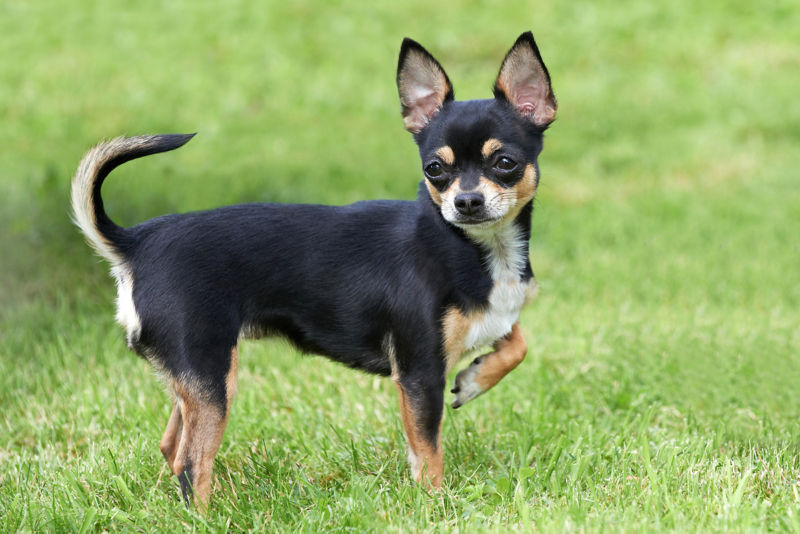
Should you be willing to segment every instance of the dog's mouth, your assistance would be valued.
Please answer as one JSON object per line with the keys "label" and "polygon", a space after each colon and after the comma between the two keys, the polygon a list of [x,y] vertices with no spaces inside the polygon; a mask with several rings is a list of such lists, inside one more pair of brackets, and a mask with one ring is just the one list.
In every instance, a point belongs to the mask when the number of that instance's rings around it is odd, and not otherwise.
{"label": "dog's mouth", "polygon": [[461,216],[451,222],[458,226],[473,227],[490,226],[502,219],[500,218],[483,215],[477,215],[475,216]]}
{"label": "dog's mouth", "polygon": [[474,226],[489,223],[493,221],[493,219],[473,218],[469,219],[464,219],[457,221],[457,224],[465,225],[470,226]]}

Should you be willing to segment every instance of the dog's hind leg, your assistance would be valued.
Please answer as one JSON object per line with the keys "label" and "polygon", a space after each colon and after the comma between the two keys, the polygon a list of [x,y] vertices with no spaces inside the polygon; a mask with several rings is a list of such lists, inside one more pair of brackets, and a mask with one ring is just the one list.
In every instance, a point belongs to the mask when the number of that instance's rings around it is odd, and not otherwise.
{"label": "dog's hind leg", "polygon": [[174,463],[180,441],[183,425],[183,421],[180,406],[180,401],[173,392],[173,409],[160,443],[160,449],[166,460],[169,467],[173,474],[177,474],[174,469]]}
{"label": "dog's hind leg", "polygon": [[178,401],[180,412],[181,427],[179,442],[172,466],[172,471],[178,476],[184,498],[188,504],[192,496],[197,507],[202,510],[206,510],[211,487],[213,462],[220,445],[227,422],[232,399],[236,389],[238,360],[237,348],[230,350],[230,358],[228,368],[224,381],[224,388],[213,389],[209,392],[202,383],[194,383],[190,380],[174,380],[173,385]]}
{"label": "dog's hind leg", "polygon": [[452,404],[453,408],[457,408],[485,392],[494,386],[507,374],[522,362],[527,352],[527,346],[520,329],[519,323],[515,323],[510,333],[494,344],[494,352],[476,358],[469,366],[458,373],[452,392],[457,396]]}

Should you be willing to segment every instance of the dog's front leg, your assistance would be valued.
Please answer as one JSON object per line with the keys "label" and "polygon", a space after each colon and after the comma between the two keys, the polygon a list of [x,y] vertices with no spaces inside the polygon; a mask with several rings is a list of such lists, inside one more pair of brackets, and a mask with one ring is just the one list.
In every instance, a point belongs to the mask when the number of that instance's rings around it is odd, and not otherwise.
{"label": "dog's front leg", "polygon": [[441,488],[443,471],[443,455],[441,441],[441,427],[443,412],[445,379],[444,368],[431,374],[417,372],[394,378],[394,382],[398,390],[402,419],[408,443],[408,456],[412,474],[415,480],[427,485],[428,480],[434,489]]}
{"label": "dog's front leg", "polygon": [[453,408],[457,408],[485,392],[494,386],[507,374],[522,362],[527,352],[527,347],[518,322],[513,325],[510,333],[494,344],[494,352],[477,357],[469,366],[458,373],[452,392],[457,395],[452,404]]}

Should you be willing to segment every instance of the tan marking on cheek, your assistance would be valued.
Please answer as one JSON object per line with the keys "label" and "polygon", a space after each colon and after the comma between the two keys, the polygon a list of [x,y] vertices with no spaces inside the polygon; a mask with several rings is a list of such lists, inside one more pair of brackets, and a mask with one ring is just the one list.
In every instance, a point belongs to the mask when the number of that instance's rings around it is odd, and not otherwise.
{"label": "tan marking on cheek", "polygon": [[498,140],[494,138],[490,138],[484,143],[482,147],[481,152],[484,158],[488,158],[495,152],[502,148],[502,143]]}
{"label": "tan marking on cheek", "polygon": [[495,351],[482,357],[479,371],[474,381],[484,392],[496,384],[513,369],[522,362],[527,352],[527,346],[518,323],[514,323],[510,333],[494,344]]}
{"label": "tan marking on cheek", "polygon": [[521,179],[514,185],[512,189],[515,195],[514,204],[508,211],[507,215],[503,218],[507,220],[516,218],[522,209],[534,196],[536,192],[536,170],[534,164],[528,164]]}
{"label": "tan marking on cheek", "polygon": [[517,192],[517,196],[521,204],[526,204],[534,195],[536,191],[537,179],[536,181],[537,176],[536,169],[534,164],[527,164],[523,177],[515,186]]}
{"label": "tan marking on cheek", "polygon": [[439,427],[436,443],[432,443],[421,436],[419,418],[415,411],[407,393],[396,379],[394,383],[398,391],[401,415],[408,444],[413,478],[418,482],[423,482],[423,474],[435,490],[441,487],[443,472],[443,457],[441,441],[441,421]]}
{"label": "tan marking on cheek", "polygon": [[452,147],[445,145],[436,150],[435,155],[441,159],[445,164],[449,165],[453,165],[455,162],[455,157]]}
{"label": "tan marking on cheek", "polygon": [[452,369],[466,350],[465,343],[465,339],[472,324],[483,319],[484,314],[481,312],[475,312],[465,315],[457,307],[450,307],[444,315],[442,320],[443,340],[443,345],[446,361],[446,368],[448,373]]}
{"label": "tan marking on cheek", "polygon": [[426,179],[425,182],[427,188],[430,196],[434,203],[438,206],[442,206],[442,197],[440,192]]}
{"label": "tan marking on cheek", "polygon": [[445,191],[440,194],[441,203],[438,205],[447,204],[452,205],[455,197],[461,190],[460,183],[460,178],[456,178]]}

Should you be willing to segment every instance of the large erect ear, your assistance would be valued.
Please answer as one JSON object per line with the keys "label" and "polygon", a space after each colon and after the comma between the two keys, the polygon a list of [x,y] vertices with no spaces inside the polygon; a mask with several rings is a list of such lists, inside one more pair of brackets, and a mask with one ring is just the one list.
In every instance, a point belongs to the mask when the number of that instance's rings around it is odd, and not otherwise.
{"label": "large erect ear", "polygon": [[419,133],[438,112],[444,103],[454,98],[453,89],[446,74],[438,62],[420,45],[409,38],[404,38],[399,57],[397,76],[397,85],[402,108],[402,113],[406,129],[414,134]]}
{"label": "large erect ear", "polygon": [[543,62],[531,31],[522,34],[508,52],[501,66],[494,88],[495,97],[499,99],[505,99],[513,105],[521,115],[542,128],[547,127],[555,118],[557,107],[557,103],[551,87],[549,74]]}

